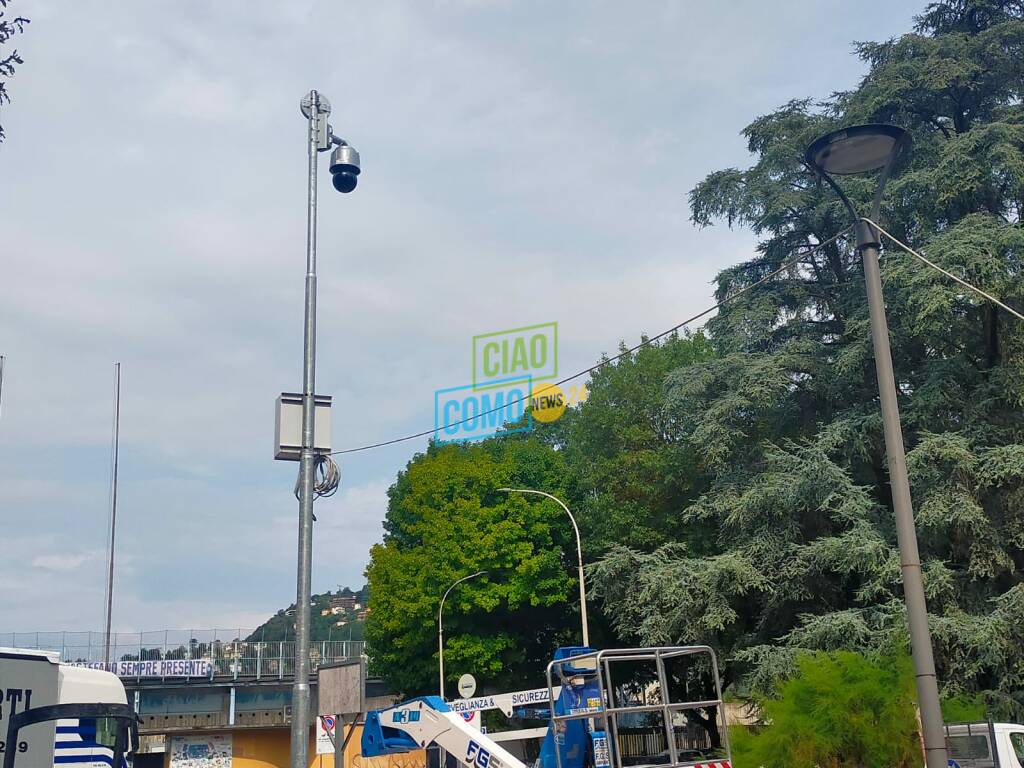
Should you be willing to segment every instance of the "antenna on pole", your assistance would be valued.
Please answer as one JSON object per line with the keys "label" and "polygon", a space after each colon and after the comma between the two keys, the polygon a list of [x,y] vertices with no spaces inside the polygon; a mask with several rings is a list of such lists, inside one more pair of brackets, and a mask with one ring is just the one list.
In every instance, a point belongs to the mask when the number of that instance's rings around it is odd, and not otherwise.
{"label": "antenna on pole", "polygon": [[119,439],[120,365],[119,361],[115,366],[114,426],[113,430],[111,504],[109,527],[108,556],[108,568],[106,588],[104,651],[104,666],[109,668],[111,643],[112,606],[114,571],[117,495]]}
{"label": "antenna on pole", "polygon": [[2,417],[2,402],[3,380],[4,370],[5,356],[0,355],[0,417]]}

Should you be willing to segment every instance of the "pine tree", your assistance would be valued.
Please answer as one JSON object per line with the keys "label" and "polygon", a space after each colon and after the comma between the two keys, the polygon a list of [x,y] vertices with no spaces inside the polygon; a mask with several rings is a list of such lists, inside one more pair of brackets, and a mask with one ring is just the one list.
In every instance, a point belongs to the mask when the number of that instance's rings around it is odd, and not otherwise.
{"label": "pine tree", "polygon": [[[761,238],[756,258],[719,274],[717,296],[723,299],[804,253],[796,267],[723,309],[707,329],[718,356],[669,376],[662,406],[674,440],[700,457],[699,498],[680,509],[680,521],[707,533],[649,551],[617,546],[593,570],[595,582],[620,633],[639,642],[711,642],[726,656],[728,680],[765,688],[792,668],[797,649],[877,649],[905,634],[905,616],[861,264],[855,255],[845,210],[802,162],[803,148],[818,135],[843,125],[867,122],[897,123],[912,132],[915,148],[888,187],[883,226],[942,265],[1020,309],[1024,302],[1020,263],[1024,255],[1024,3],[993,0],[952,0],[928,5],[912,32],[889,41],[855,46],[869,71],[857,88],[819,103],[796,99],[744,129],[754,165],[712,173],[690,193],[691,218],[702,227],[717,221],[750,228]],[[891,246],[883,252],[883,282],[940,679],[947,693],[985,691],[995,712],[1024,716],[1024,403],[1024,325]],[[842,184],[864,211],[875,179],[846,177]],[[810,251],[836,233],[844,233],[832,245]]]}

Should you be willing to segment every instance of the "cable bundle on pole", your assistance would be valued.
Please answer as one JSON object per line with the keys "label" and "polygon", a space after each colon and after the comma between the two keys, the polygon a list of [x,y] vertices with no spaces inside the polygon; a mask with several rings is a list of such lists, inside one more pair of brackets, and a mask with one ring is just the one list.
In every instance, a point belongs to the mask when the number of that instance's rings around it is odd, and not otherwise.
{"label": "cable bundle on pole", "polygon": [[[326,498],[334,495],[340,486],[341,473],[340,468],[330,455],[321,453],[314,458],[314,473],[313,494],[314,498]],[[301,498],[301,474],[297,479],[294,491],[296,498]]]}

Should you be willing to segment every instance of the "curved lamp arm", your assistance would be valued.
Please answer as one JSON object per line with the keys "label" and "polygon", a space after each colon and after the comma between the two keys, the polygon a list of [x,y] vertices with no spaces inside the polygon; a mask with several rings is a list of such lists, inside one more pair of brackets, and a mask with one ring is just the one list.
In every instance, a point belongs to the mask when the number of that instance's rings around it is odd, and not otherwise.
{"label": "curved lamp arm", "polygon": [[576,539],[578,567],[578,575],[581,609],[582,637],[583,645],[589,647],[589,635],[584,574],[580,532],[575,518],[567,506],[560,499],[549,493],[540,490],[519,488],[498,488],[498,492],[513,493],[535,494],[552,500],[559,504],[571,520]]}
{"label": "curved lamp arm", "polygon": [[487,573],[486,569],[477,572],[464,577],[456,581],[446,590],[441,599],[438,611],[438,638],[439,660],[439,694],[442,700],[444,700],[444,671],[443,648],[443,609],[444,603],[447,597],[456,586],[464,582]]}
{"label": "curved lamp arm", "polygon": [[[899,138],[895,147],[890,155],[879,176],[875,192],[872,200],[871,217],[872,221],[878,221],[880,214],[881,203],[884,190],[897,161],[910,142],[909,134],[903,134]],[[835,192],[846,208],[855,224],[863,218],[857,214],[855,207],[834,178],[809,157],[805,159],[805,163],[816,175],[827,183]]]}
{"label": "curved lamp arm", "polygon": [[439,606],[438,619],[439,627],[441,626],[443,605],[450,592],[458,585],[468,580],[487,573],[487,570],[482,570],[462,578],[453,583],[445,592],[440,602]]}

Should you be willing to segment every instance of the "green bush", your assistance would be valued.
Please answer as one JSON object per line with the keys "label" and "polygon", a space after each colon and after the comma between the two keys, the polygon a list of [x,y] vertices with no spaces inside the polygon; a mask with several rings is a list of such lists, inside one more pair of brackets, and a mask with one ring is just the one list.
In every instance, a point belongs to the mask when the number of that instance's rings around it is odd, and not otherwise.
{"label": "green bush", "polygon": [[988,716],[984,697],[980,695],[959,694],[942,701],[942,712],[944,721],[948,723],[963,722],[972,722],[986,720]]}
{"label": "green bush", "polygon": [[757,730],[735,728],[731,732],[735,766],[740,768],[916,768],[923,763],[917,728],[913,667],[906,653],[872,657],[849,652],[832,653],[809,653],[799,658],[796,675],[779,684],[776,695],[756,700],[767,726]]}

